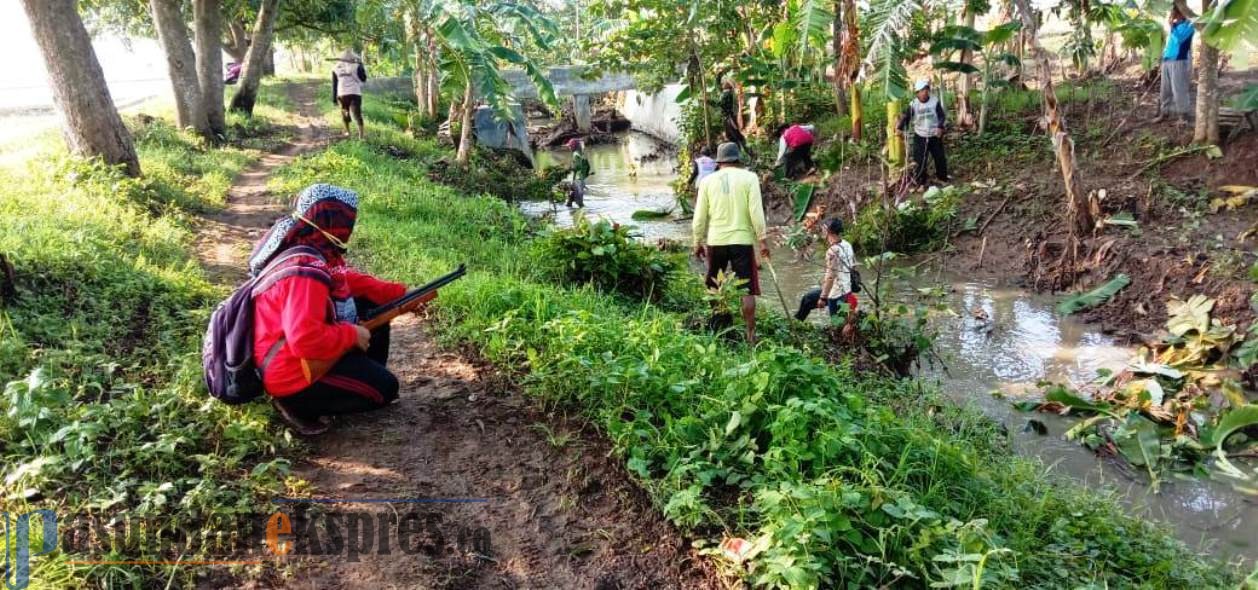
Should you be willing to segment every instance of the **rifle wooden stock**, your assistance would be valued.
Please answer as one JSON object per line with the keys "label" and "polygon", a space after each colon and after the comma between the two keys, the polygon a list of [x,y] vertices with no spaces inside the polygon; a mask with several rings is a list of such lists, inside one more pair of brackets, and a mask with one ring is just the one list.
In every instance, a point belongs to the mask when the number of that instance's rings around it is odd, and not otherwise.
{"label": "rifle wooden stock", "polygon": [[[399,298],[368,311],[357,324],[370,330],[374,330],[389,323],[398,316],[418,310],[436,298],[439,289],[464,276],[466,270],[465,265],[461,264],[457,269],[421,287],[409,291]],[[331,360],[301,359],[303,370],[309,383],[313,383],[327,373],[341,358],[329,359]]]}

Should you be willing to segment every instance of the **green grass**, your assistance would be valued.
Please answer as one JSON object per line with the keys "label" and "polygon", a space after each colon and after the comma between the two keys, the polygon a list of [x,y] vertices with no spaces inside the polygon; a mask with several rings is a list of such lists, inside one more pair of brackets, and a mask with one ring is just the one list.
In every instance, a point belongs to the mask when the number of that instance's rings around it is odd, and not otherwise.
{"label": "green grass", "polygon": [[[885,380],[822,362],[812,352],[768,338],[754,352],[690,330],[683,314],[600,294],[589,287],[565,287],[545,282],[527,254],[535,233],[523,217],[499,198],[464,194],[430,182],[421,160],[400,160],[387,155],[385,146],[401,146],[413,153],[438,154],[432,142],[413,140],[384,121],[372,125],[366,142],[343,142],[283,169],[274,186],[289,194],[312,182],[332,182],[361,192],[363,205],[351,250],[356,262],[389,278],[418,284],[465,261],[471,271],[466,279],[442,291],[438,306],[440,338],[449,345],[472,344],[490,361],[519,375],[525,391],[540,402],[582,414],[600,427],[662,513],[710,550],[723,536],[739,536],[756,541],[759,552],[744,575],[757,585],[773,587],[865,587],[894,583],[917,588],[941,581],[999,587],[1219,588],[1233,583],[1234,572],[1192,552],[1161,529],[1125,515],[1113,498],[1048,480],[1041,463],[1015,456],[995,424],[978,414],[956,408],[914,382]],[[981,573],[974,568],[980,558],[987,559]]]}
{"label": "green grass", "polygon": [[[234,410],[208,397],[200,380],[200,340],[210,309],[225,293],[207,282],[191,248],[197,224],[195,213],[220,208],[231,179],[261,153],[253,148],[276,140],[251,134],[273,128],[281,120],[264,117],[282,106],[263,107],[255,121],[234,125],[229,146],[213,148],[175,128],[166,120],[128,117],[146,177],[132,180],[107,167],[69,157],[57,141],[41,147],[26,168],[0,172],[6,190],[0,196],[0,250],[16,268],[16,296],[0,304],[0,449],[4,462],[0,509],[15,513],[50,507],[63,519],[89,512],[106,516],[156,518],[172,527],[199,527],[208,517],[247,512],[283,489],[288,460],[281,456],[291,445],[288,435],[273,426],[263,405]],[[154,567],[70,566],[64,553],[35,560],[32,587],[129,586],[190,571]],[[273,106],[279,90],[268,84],[261,99]],[[146,555],[122,547],[116,559],[141,559]]]}

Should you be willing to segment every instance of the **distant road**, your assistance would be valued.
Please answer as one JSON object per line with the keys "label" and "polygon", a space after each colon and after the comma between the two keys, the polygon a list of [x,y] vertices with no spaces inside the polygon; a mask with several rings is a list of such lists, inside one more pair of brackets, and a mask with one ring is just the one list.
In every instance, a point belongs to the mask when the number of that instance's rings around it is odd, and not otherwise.
{"label": "distant road", "polygon": [[[51,89],[44,85],[12,86],[0,87],[0,145],[10,143],[18,139],[41,132],[59,124]],[[127,109],[152,99],[170,96],[171,91],[168,79],[164,77],[130,80],[112,80],[107,82],[113,102],[119,110]]]}

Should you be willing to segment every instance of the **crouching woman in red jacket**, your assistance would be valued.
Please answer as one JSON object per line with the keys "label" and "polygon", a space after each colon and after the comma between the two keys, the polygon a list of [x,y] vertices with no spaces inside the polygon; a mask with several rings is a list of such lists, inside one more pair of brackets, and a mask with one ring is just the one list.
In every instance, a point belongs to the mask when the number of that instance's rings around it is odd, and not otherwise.
{"label": "crouching woman in red jacket", "polygon": [[[319,183],[303,190],[297,197],[293,215],[278,220],[256,247],[249,261],[251,273],[265,276],[254,289],[254,350],[264,385],[281,417],[299,434],[314,435],[328,430],[322,417],[372,410],[389,404],[398,398],[399,380],[385,367],[389,346],[389,326],[371,332],[356,323],[358,314],[405,294],[404,285],[383,281],[349,267],[343,258],[357,215],[358,195],[351,190]],[[312,374],[312,366],[334,363],[323,375]]]}

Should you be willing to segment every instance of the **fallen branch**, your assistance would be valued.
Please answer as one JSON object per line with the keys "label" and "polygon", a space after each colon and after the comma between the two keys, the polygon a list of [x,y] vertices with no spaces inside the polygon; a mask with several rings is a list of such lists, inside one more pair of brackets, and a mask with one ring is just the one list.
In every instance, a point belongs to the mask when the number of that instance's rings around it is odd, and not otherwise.
{"label": "fallen branch", "polygon": [[979,229],[977,235],[982,235],[990,223],[1002,212],[1009,202],[1012,195],[1007,195],[1004,199],[991,215],[988,218]]}
{"label": "fallen branch", "polygon": [[1154,167],[1167,161],[1181,157],[1210,150],[1212,148],[1217,149],[1217,147],[1212,145],[1198,145],[1180,149],[1145,162],[1144,165],[1127,179],[1129,181],[1133,180],[1145,172]]}

